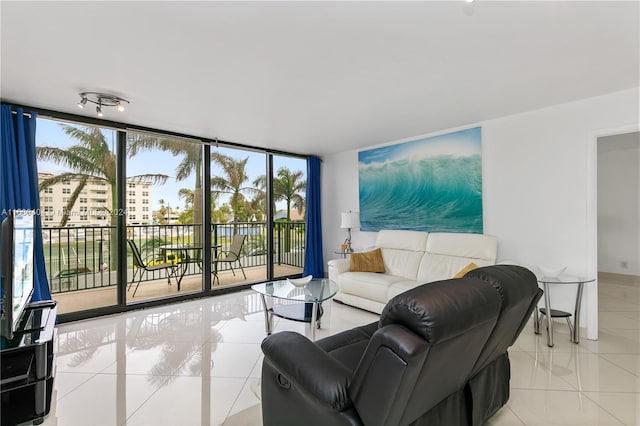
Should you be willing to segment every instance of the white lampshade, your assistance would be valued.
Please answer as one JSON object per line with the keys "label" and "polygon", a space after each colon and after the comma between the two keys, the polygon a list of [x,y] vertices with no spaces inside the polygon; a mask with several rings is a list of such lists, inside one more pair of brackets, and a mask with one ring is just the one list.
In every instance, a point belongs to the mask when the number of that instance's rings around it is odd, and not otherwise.
{"label": "white lampshade", "polygon": [[341,228],[346,229],[354,229],[360,227],[360,221],[358,212],[342,212],[341,215]]}

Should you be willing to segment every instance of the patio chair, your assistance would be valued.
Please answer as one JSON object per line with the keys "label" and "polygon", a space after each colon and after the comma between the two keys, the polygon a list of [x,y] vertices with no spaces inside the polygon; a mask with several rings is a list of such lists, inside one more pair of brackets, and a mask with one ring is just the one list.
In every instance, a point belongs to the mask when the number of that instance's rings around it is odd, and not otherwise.
{"label": "patio chair", "polygon": [[132,280],[127,289],[129,292],[135,281],[136,275],[139,271],[138,281],[134,290],[132,297],[134,298],[142,278],[143,273],[152,271],[165,270],[169,286],[171,284],[170,277],[175,274],[176,266],[173,262],[159,263],[151,262],[154,264],[149,265],[150,261],[145,263],[137,246],[133,240],[127,239],[127,242],[131,249],[133,256],[133,260],[134,272]]}
{"label": "patio chair", "polygon": [[237,262],[238,266],[239,265],[244,277],[246,280],[246,275],[240,260],[240,253],[246,237],[247,236],[237,234],[233,236],[231,245],[229,251],[220,254],[216,253],[216,257],[214,259],[214,285],[216,280],[219,285],[218,268],[218,264],[223,263],[227,263],[230,267],[234,276],[235,276],[235,272],[232,265]]}

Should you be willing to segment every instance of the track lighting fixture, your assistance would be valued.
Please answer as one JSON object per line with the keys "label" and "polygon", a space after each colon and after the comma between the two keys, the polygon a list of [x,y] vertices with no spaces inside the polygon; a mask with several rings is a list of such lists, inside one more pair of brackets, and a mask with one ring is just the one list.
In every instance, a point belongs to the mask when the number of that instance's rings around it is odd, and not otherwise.
{"label": "track lighting fixture", "polygon": [[98,117],[103,117],[104,115],[102,108],[104,106],[111,106],[115,107],[117,111],[121,112],[125,110],[124,105],[129,103],[129,101],[125,99],[115,95],[96,92],[81,92],[79,95],[81,99],[78,103],[78,107],[83,109],[88,102],[92,103],[96,105],[96,112]]}

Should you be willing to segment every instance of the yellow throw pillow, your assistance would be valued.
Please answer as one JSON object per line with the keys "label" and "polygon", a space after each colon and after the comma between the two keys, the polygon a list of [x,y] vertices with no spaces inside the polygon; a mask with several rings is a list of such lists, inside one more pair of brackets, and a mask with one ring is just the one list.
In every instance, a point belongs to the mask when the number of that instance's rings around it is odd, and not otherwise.
{"label": "yellow throw pillow", "polygon": [[368,252],[358,253],[352,253],[350,256],[350,271],[357,272],[373,272],[384,273],[385,271],[381,249],[379,248]]}
{"label": "yellow throw pillow", "polygon": [[453,278],[461,278],[468,272],[477,268],[479,267],[474,263],[470,263],[457,273]]}

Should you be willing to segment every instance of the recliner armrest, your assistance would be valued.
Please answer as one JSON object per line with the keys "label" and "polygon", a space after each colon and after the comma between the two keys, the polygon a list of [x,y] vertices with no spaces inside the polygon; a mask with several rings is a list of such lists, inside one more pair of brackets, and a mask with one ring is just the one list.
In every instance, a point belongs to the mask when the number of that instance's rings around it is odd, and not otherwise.
{"label": "recliner armrest", "polygon": [[284,378],[302,388],[310,395],[339,411],[343,410],[352,404],[348,394],[348,389],[350,382],[350,371],[334,359],[327,353],[305,337],[297,333],[284,331],[272,335],[263,340],[261,347],[266,361],[270,363]]}
{"label": "recliner armrest", "polygon": [[[414,389],[415,383],[423,366],[429,344],[423,339],[402,325],[392,324],[379,329],[374,333],[354,375],[351,392],[355,407],[365,425],[399,425],[407,402]],[[438,382],[433,386],[442,386]]]}

